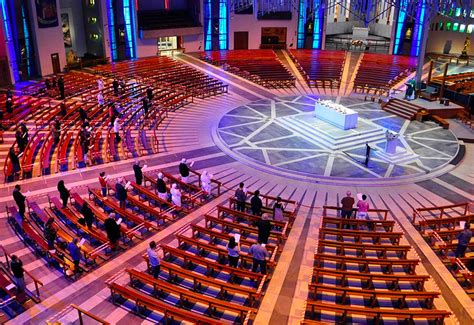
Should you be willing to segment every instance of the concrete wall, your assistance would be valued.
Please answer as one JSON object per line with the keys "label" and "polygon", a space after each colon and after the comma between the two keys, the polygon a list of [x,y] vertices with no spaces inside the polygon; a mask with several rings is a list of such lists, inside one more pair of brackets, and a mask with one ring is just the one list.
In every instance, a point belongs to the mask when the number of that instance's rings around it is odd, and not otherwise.
{"label": "concrete wall", "polygon": [[[83,16],[82,1],[72,0],[60,0],[60,7],[61,5],[60,13],[67,13],[69,17],[70,28],[72,41],[72,48],[78,57],[83,56],[87,51],[85,29]],[[70,48],[66,48],[67,52]]]}
{"label": "concrete wall", "polygon": [[297,35],[297,23],[298,13],[294,10],[291,20],[259,20],[253,15],[236,15],[232,14],[230,17],[229,30],[229,48],[230,50],[234,49],[234,32],[238,32],[247,31],[249,34],[249,49],[259,49],[261,42],[261,29],[264,27],[287,27],[287,35],[286,42],[288,47],[292,42],[296,47]]}
{"label": "concrete wall", "polygon": [[[61,24],[59,23],[57,27],[45,28],[39,29],[36,13],[35,0],[30,0],[32,21],[32,29],[34,34],[35,50],[37,54],[38,71],[41,76],[49,75],[53,73],[51,58],[51,54],[55,53],[59,53],[60,64],[61,70],[66,64],[66,59]],[[59,11],[60,12],[59,0],[56,0],[58,11],[58,19],[60,23]]]}

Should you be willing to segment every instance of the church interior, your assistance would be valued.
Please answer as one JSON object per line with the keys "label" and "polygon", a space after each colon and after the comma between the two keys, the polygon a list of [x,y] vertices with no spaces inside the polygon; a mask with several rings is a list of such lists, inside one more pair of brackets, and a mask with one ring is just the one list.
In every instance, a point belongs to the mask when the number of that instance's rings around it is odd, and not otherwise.
{"label": "church interior", "polygon": [[0,324],[413,324],[474,325],[474,43],[474,6],[472,0],[0,0],[0,170],[4,172],[0,188]]}

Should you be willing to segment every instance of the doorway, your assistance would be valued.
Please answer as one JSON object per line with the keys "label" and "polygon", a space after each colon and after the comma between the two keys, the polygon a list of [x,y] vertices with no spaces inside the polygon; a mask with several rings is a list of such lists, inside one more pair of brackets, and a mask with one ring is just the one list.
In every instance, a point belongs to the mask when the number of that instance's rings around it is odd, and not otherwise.
{"label": "doorway", "polygon": [[59,54],[58,53],[55,53],[51,54],[51,59],[53,71],[54,74],[59,74],[61,71],[59,58]]}
{"label": "doorway", "polygon": [[244,31],[240,32],[234,32],[234,50],[247,50],[248,48],[248,44],[249,34],[247,31]]}

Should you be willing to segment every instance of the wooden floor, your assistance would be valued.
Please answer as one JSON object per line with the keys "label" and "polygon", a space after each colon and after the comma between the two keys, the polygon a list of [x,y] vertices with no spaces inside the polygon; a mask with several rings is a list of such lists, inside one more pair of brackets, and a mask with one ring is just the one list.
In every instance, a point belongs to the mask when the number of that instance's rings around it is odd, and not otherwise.
{"label": "wooden floor", "polygon": [[[317,234],[323,205],[336,205],[347,190],[366,193],[373,208],[390,209],[390,217],[397,221],[422,261],[422,265],[418,272],[433,274],[433,279],[429,281],[427,289],[441,287],[444,297],[436,300],[435,304],[438,309],[454,310],[447,303],[454,293],[465,294],[462,289],[446,270],[432,251],[409,221],[413,208],[474,200],[474,171],[473,167],[474,145],[465,143],[466,154],[453,170],[446,174],[426,181],[395,186],[336,186],[298,180],[289,181],[275,174],[269,174],[246,165],[226,155],[213,143],[212,130],[224,114],[233,108],[251,101],[279,96],[317,94],[316,89],[309,89],[297,73],[297,88],[281,90],[269,90],[223,71],[185,54],[181,60],[229,84],[229,94],[195,102],[171,114],[170,118],[159,129],[161,153],[140,159],[153,169],[167,168],[176,174],[179,161],[184,157],[195,162],[194,169],[207,170],[224,184],[224,194],[151,237],[154,241],[167,243],[173,240],[175,233],[191,222],[200,220],[203,214],[229,198],[233,193],[238,183],[244,181],[250,190],[260,189],[262,193],[281,196],[302,202],[301,207],[255,320],[255,324],[298,324],[304,313],[304,304],[308,294],[308,282],[313,265]],[[8,323],[11,324],[39,324],[51,319],[69,304],[74,303],[114,324],[147,324],[152,323],[128,312],[127,307],[114,305],[109,301],[110,292],[104,282],[111,277],[126,278],[126,274],[119,274],[127,267],[145,270],[146,266],[141,257],[148,244],[148,239],[73,283],[67,280],[58,272],[47,268],[43,260],[34,256],[31,250],[23,245],[7,224],[5,213],[0,218],[0,244],[21,258],[26,269],[42,281],[45,285],[41,290],[43,301]],[[133,175],[132,161],[121,161],[116,163],[88,168],[24,181],[22,185],[24,191],[30,190],[33,198],[42,205],[47,205],[46,193],[55,192],[58,180],[63,179],[68,187],[84,195],[87,185],[98,185],[98,173],[104,171],[113,177]],[[0,209],[5,212],[4,205],[12,204],[11,194],[14,184],[8,184],[0,187]],[[60,319],[77,323],[77,314],[71,313]],[[474,311],[473,301],[464,300],[466,310]],[[336,96],[340,94],[337,90],[327,90],[327,95]],[[444,276],[446,282],[441,284],[434,281]],[[456,323],[453,316],[447,323]],[[341,95],[347,92],[344,84]]]}

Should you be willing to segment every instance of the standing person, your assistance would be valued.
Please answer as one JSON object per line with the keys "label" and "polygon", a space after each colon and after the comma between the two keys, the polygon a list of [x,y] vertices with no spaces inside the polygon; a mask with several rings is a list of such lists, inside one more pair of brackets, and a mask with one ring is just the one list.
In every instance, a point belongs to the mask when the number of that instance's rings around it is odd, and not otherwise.
{"label": "standing person", "polygon": [[350,219],[352,216],[353,212],[353,208],[355,201],[353,197],[351,196],[352,194],[349,190],[348,192],[347,190],[346,195],[341,201],[342,206],[341,211],[341,217],[344,218]]}
{"label": "standing person", "polygon": [[18,155],[16,154],[14,149],[13,146],[9,149],[9,157],[12,164],[14,178],[19,177],[20,169],[21,171],[20,161]]}
{"label": "standing person", "polygon": [[119,84],[116,78],[114,78],[113,81],[112,85],[113,85],[114,96],[117,97],[118,97],[119,93]]}
{"label": "standing person", "polygon": [[160,271],[160,260],[157,253],[156,252],[156,246],[157,246],[155,241],[151,241],[148,248],[147,249],[147,254],[150,268],[150,272],[156,280],[158,278]]}
{"label": "standing person", "polygon": [[367,197],[364,193],[361,198],[362,199],[358,201],[357,204],[358,211],[357,216],[358,219],[368,219],[369,202],[367,201]]}
{"label": "standing person", "polygon": [[76,273],[80,272],[79,263],[80,265],[81,256],[81,252],[78,246],[77,247],[78,240],[77,238],[73,238],[71,242],[68,244],[67,248],[72,259],[74,264],[74,272]]}
{"label": "standing person", "polygon": [[97,80],[98,88],[99,92],[102,92],[104,88],[104,82],[102,78],[100,78]]}
{"label": "standing person", "polygon": [[55,119],[52,123],[51,121],[51,136],[52,134],[54,144],[57,145],[59,144],[61,135],[61,125],[59,121],[60,120]]}
{"label": "standing person", "polygon": [[141,186],[143,182],[143,173],[142,168],[144,168],[140,165],[140,161],[136,160],[133,166],[133,168],[136,184],[140,185]]}
{"label": "standing person", "polygon": [[273,207],[273,219],[276,221],[282,222],[284,221],[284,217],[283,216],[284,210],[281,197],[277,197],[276,201]]}
{"label": "standing person", "polygon": [[268,252],[262,243],[262,242],[259,241],[258,243],[254,244],[250,247],[249,253],[253,258],[252,272],[257,272],[258,267],[260,267],[260,273],[265,274],[266,274],[266,266],[267,262],[266,260],[269,256]]}
{"label": "standing person", "polygon": [[26,144],[23,139],[21,134],[21,130],[18,128],[15,133],[15,137],[19,151],[20,153],[24,152],[25,148],[26,148]]}
{"label": "standing person", "polygon": [[142,102],[142,106],[144,111],[144,115],[145,117],[148,113],[149,107],[149,102],[147,98],[148,97],[143,97]]}
{"label": "standing person", "polygon": [[84,165],[87,165],[88,161],[87,162],[87,157],[90,145],[90,140],[91,136],[89,131],[88,131],[87,127],[84,126],[81,131],[80,134],[80,143],[82,151],[83,157],[83,161]]}
{"label": "standing person", "polygon": [[240,254],[240,243],[241,242],[237,243],[234,236],[231,236],[228,243],[226,247],[228,252],[228,258],[229,266],[237,268],[236,267],[238,266],[238,262]]}
{"label": "standing person", "polygon": [[81,214],[83,215],[85,222],[86,225],[89,230],[91,230],[93,225],[94,219],[95,221],[94,215],[89,205],[85,200],[81,208]]}
{"label": "standing person", "polygon": [[102,107],[103,106],[105,102],[104,97],[102,93],[103,92],[99,92],[97,96],[97,99],[99,107]]}
{"label": "standing person", "polygon": [[247,196],[247,194],[244,188],[244,184],[245,183],[241,182],[235,192],[236,206],[236,210],[243,212],[245,212],[245,208]]}
{"label": "standing person", "polygon": [[366,149],[364,165],[367,166],[368,166],[369,161],[370,157],[371,148],[369,144],[368,143],[367,141],[366,145]]}
{"label": "standing person", "polygon": [[6,109],[6,112],[11,114],[12,112],[13,114],[13,102],[12,98],[7,98],[5,105]]}
{"label": "standing person", "polygon": [[65,99],[65,88],[63,76],[60,76],[58,82],[58,86],[60,93],[60,99],[63,100]]}
{"label": "standing person", "polygon": [[186,158],[182,158],[182,159],[179,165],[179,170],[181,178],[181,179],[184,183],[188,183],[189,173],[189,166],[188,166]]}
{"label": "standing person", "polygon": [[166,200],[168,199],[167,188],[166,184],[163,178],[163,174],[160,172],[157,177],[157,189],[158,195],[161,199]]}
{"label": "standing person", "polygon": [[99,175],[99,181],[101,188],[102,196],[105,197],[107,196],[107,181],[106,177],[105,172],[101,172]]}
{"label": "standing person", "polygon": [[82,106],[81,106],[78,111],[81,121],[84,122],[88,119],[88,115],[87,113]]}
{"label": "standing person", "polygon": [[153,89],[150,87],[148,87],[146,91],[146,95],[148,100],[151,102],[153,99]]}
{"label": "standing person", "polygon": [[21,122],[19,126],[21,133],[21,135],[25,144],[28,142],[29,136],[28,129],[25,123]]}
{"label": "standing person", "polygon": [[457,237],[458,241],[458,244],[455,252],[455,256],[458,258],[463,257],[465,256],[465,252],[469,244],[472,237],[472,232],[470,229],[470,222],[467,221],[464,226],[464,230],[460,232]]}
{"label": "standing person", "polygon": [[175,183],[173,183],[170,191],[172,203],[177,206],[181,207],[182,204],[181,199],[181,195],[182,197],[181,191],[177,188],[177,184]]}
{"label": "standing person", "polygon": [[25,216],[26,206],[25,202],[26,200],[26,196],[24,196],[21,192],[21,188],[19,184],[17,184],[14,189],[13,192],[13,196],[14,200],[18,207],[19,213],[23,219]]}
{"label": "standing person", "polygon": [[114,252],[116,250],[118,242],[120,238],[120,227],[115,220],[116,215],[114,214],[116,213],[110,213],[108,218],[105,220],[104,224],[108,239],[109,239],[111,248]]}
{"label": "standing person", "polygon": [[60,180],[57,185],[57,189],[60,195],[60,197],[63,203],[62,207],[65,208],[67,207],[68,200],[70,196],[70,193],[68,189],[66,188],[63,180]]}
{"label": "standing person", "polygon": [[212,188],[211,185],[211,181],[213,177],[213,175],[209,174],[207,170],[204,170],[201,176],[201,185],[203,192],[205,192],[206,195],[210,195],[211,193]]}
{"label": "standing person", "polygon": [[260,193],[258,189],[254,192],[254,196],[251,199],[251,206],[252,214],[259,216],[263,215],[262,214],[262,209],[263,205],[262,201],[259,196]]}
{"label": "standing person", "polygon": [[113,131],[115,134],[115,140],[117,143],[121,141],[121,138],[119,133],[120,131],[120,123],[118,118],[117,117],[114,121],[113,126]]}
{"label": "standing person", "polygon": [[110,103],[109,106],[109,111],[108,109],[110,121],[111,123],[111,127],[115,126],[114,125],[115,120],[118,116],[118,112],[116,108],[114,103]]}
{"label": "standing person", "polygon": [[267,215],[268,214],[264,214],[261,219],[259,219],[256,223],[256,225],[258,229],[258,241],[262,243],[267,244],[268,242],[268,238],[269,238],[272,227],[272,226]]}
{"label": "standing person", "polygon": [[15,255],[11,256],[10,268],[13,274],[16,287],[17,287],[17,294],[20,294],[25,292],[26,287],[24,277],[24,273],[23,264],[21,260]]}
{"label": "standing person", "polygon": [[123,177],[117,184],[116,182],[116,197],[120,204],[120,208],[125,209],[126,209],[126,202],[128,194],[126,189],[124,185],[123,186],[124,181]]}
{"label": "standing person", "polygon": [[57,236],[57,232],[53,224],[54,224],[54,218],[52,217],[50,218],[49,218],[44,227],[44,236],[47,241],[48,245],[48,250],[52,251],[53,250],[54,250],[55,243]]}

